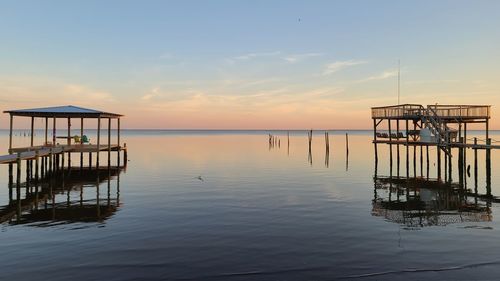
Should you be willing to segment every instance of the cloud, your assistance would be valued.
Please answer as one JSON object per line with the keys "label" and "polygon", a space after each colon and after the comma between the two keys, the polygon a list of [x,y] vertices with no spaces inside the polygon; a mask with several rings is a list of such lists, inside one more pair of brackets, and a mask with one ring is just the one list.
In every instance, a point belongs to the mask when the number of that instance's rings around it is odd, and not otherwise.
{"label": "cloud", "polygon": [[161,90],[157,87],[154,88],[150,91],[151,92],[141,97],[142,100],[148,101],[152,99],[153,98],[160,96],[160,92],[158,91]]}
{"label": "cloud", "polygon": [[235,63],[237,61],[246,61],[263,57],[271,57],[280,55],[282,53],[279,51],[276,51],[272,52],[261,52],[249,53],[241,55],[226,59],[226,61],[230,63],[231,64]]}
{"label": "cloud", "polygon": [[290,63],[296,63],[312,57],[318,57],[324,55],[321,53],[305,53],[303,54],[295,54],[289,55],[283,58],[286,61]]}
{"label": "cloud", "polygon": [[371,76],[363,80],[365,81],[382,80],[397,76],[398,74],[398,70],[388,70],[378,75],[372,76]]}
{"label": "cloud", "polygon": [[366,61],[354,60],[350,60],[346,61],[338,61],[331,63],[327,65],[325,71],[324,69],[323,75],[329,75],[337,72],[348,67],[358,65],[367,63]]}

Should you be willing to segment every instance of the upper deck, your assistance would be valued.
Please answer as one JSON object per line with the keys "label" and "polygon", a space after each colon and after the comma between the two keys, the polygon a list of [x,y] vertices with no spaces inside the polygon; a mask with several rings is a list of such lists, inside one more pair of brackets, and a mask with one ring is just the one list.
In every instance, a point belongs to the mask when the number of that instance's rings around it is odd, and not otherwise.
{"label": "upper deck", "polygon": [[444,121],[449,122],[462,122],[473,121],[479,119],[483,120],[486,119],[490,119],[490,112],[491,106],[489,105],[427,105],[427,107],[417,104],[401,104],[403,105],[398,105],[378,107],[372,107],[372,119],[409,119],[411,120],[420,119],[425,116],[430,115],[437,116]]}

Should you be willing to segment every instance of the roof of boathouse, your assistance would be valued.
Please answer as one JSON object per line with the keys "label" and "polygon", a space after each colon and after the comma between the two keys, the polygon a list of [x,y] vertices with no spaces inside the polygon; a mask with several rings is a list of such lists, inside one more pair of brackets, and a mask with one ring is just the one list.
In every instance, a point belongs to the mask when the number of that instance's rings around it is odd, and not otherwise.
{"label": "roof of boathouse", "polygon": [[13,116],[43,117],[70,118],[118,118],[122,116],[121,114],[106,112],[94,109],[85,108],[69,105],[65,106],[61,106],[38,108],[27,109],[11,110],[7,110],[3,113],[8,113]]}

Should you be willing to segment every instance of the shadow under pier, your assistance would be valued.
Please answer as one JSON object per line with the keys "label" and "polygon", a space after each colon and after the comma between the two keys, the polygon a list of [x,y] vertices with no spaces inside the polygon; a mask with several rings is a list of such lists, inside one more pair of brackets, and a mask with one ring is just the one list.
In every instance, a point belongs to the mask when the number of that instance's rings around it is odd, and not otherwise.
{"label": "shadow under pier", "polygon": [[0,222],[12,224],[28,224],[38,226],[48,226],[60,224],[94,222],[103,222],[111,217],[120,207],[120,173],[125,171],[125,167],[108,166],[92,169],[66,168],[53,171],[40,178],[27,177],[26,181],[21,182],[19,176],[14,183],[12,171],[9,171],[9,204],[0,207]]}
{"label": "shadow under pier", "polygon": [[443,226],[454,223],[473,222],[488,222],[493,220],[491,208],[492,203],[500,203],[500,199],[488,193],[484,194],[478,193],[477,189],[473,192],[464,188],[458,183],[447,183],[437,179],[433,179],[379,176],[374,178],[374,197],[372,201],[372,216],[384,217],[387,220],[411,228],[416,228],[439,225]]}

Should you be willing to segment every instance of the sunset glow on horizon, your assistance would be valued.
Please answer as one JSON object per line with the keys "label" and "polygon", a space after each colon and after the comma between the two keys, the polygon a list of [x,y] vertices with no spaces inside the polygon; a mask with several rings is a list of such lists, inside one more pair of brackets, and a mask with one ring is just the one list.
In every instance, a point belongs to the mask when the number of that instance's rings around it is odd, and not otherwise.
{"label": "sunset glow on horizon", "polygon": [[[314,1],[206,1],[152,1],[140,2],[118,1],[53,1],[51,5],[35,1],[4,3],[0,16],[0,30],[2,37],[0,48],[0,110],[68,105],[92,108],[124,114],[123,127],[146,129],[371,129],[370,107],[397,104],[398,59],[401,61],[401,103],[436,104],[492,104],[491,129],[500,129],[500,81],[500,48],[500,1],[419,1],[412,2],[390,1]],[[0,128],[8,128],[8,114],[0,114]]]}

